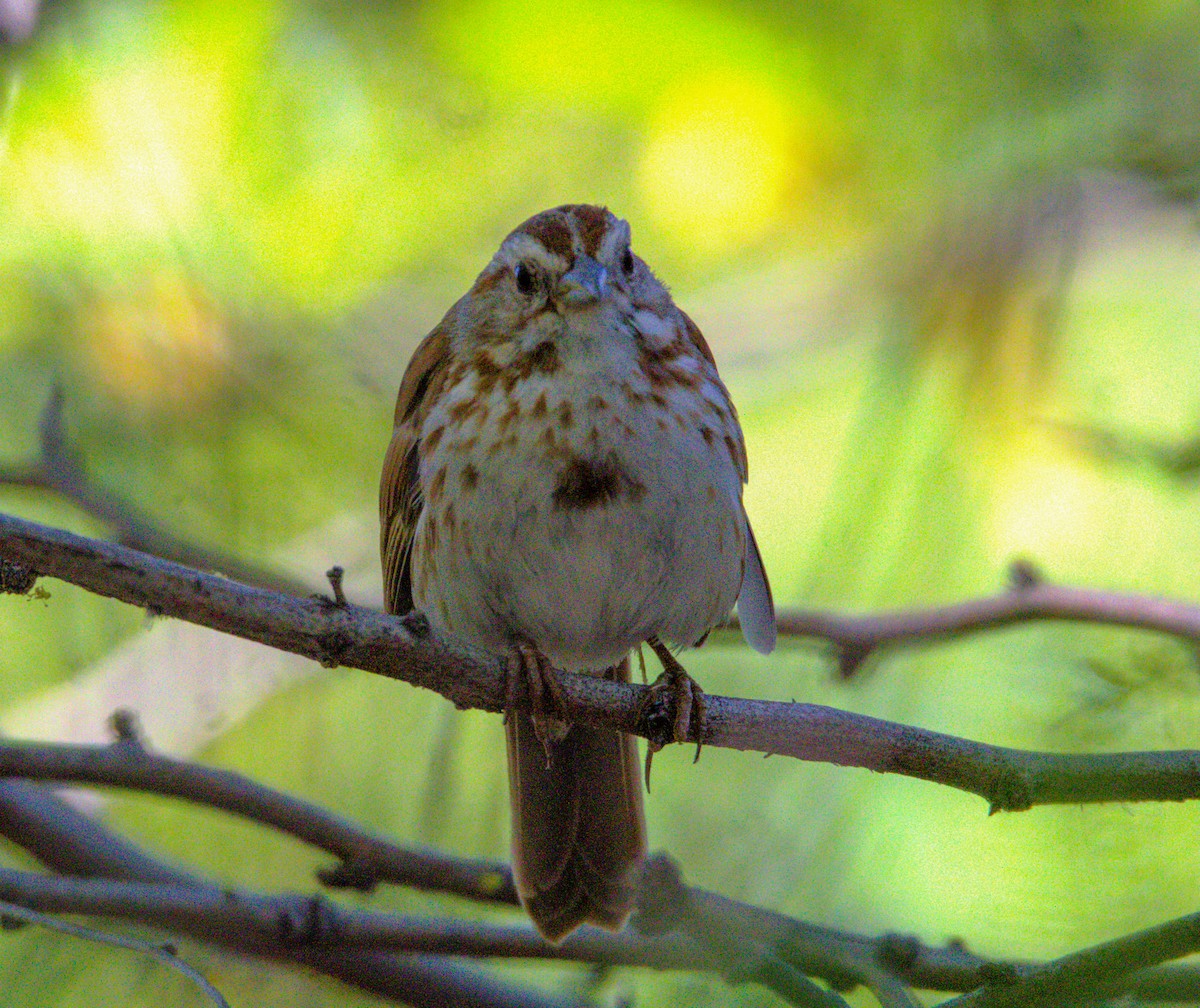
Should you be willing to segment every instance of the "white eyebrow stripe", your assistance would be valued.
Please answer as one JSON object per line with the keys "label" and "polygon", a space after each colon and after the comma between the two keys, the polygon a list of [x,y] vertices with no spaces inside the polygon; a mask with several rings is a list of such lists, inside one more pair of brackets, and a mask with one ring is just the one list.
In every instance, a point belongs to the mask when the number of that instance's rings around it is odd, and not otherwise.
{"label": "white eyebrow stripe", "polygon": [[631,242],[631,228],[627,221],[618,218],[605,235],[599,251],[601,256],[611,255],[623,248]]}
{"label": "white eyebrow stripe", "polygon": [[518,261],[524,259],[531,259],[545,266],[564,269],[569,265],[563,257],[549,251],[536,239],[525,234],[518,234],[511,237],[501,249],[501,253],[514,264]]}

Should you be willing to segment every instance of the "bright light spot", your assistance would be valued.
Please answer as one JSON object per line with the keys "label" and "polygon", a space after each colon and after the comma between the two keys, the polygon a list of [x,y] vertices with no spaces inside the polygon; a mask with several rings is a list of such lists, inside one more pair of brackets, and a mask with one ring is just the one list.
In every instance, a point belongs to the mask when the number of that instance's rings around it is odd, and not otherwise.
{"label": "bright light spot", "polygon": [[7,170],[16,209],[42,229],[48,224],[69,235],[128,242],[135,234],[169,237],[194,221],[204,204],[200,193],[219,177],[224,161],[225,116],[217,80],[180,55],[174,58],[131,62],[121,74],[92,77],[77,106],[64,108],[61,116],[32,126],[13,146]]}
{"label": "bright light spot", "polygon": [[1104,483],[1094,472],[1082,467],[1059,451],[1029,436],[1013,449],[1010,464],[997,491],[987,531],[991,549],[998,563],[1002,564],[1017,556],[1031,557],[1052,567],[1073,567],[1084,558],[1078,554],[1094,550],[1094,530],[1103,517],[1107,497]]}
{"label": "bright light spot", "polygon": [[646,208],[662,229],[676,238],[682,251],[701,259],[751,244],[777,221],[796,176],[796,126],[793,115],[775,92],[744,77],[725,74],[688,79],[664,94],[653,118],[639,168],[638,181]]}

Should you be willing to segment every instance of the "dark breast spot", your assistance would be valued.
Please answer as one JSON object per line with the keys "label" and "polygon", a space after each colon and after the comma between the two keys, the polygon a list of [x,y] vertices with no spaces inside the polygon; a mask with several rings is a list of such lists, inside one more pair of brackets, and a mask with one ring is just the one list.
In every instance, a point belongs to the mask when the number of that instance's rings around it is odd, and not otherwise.
{"label": "dark breast spot", "polygon": [[540,343],[530,351],[527,359],[530,372],[537,371],[548,376],[555,374],[559,369],[561,365],[556,344],[551,341],[547,340]]}
{"label": "dark breast spot", "polygon": [[501,384],[506,392],[511,393],[518,384],[527,380],[535,373],[545,376],[552,376],[560,370],[561,362],[557,346],[552,340],[544,340],[529,350],[517,356],[502,373]]}
{"label": "dark breast spot", "polygon": [[578,456],[571,459],[561,471],[552,497],[555,507],[561,510],[585,510],[623,498],[636,502],[645,495],[646,487],[627,473],[614,454],[601,458],[586,458]]}

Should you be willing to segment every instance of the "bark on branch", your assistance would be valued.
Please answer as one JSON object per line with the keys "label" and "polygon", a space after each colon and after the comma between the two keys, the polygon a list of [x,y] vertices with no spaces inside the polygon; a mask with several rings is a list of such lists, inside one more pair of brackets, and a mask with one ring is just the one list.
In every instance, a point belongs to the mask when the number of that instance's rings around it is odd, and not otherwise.
{"label": "bark on branch", "polygon": [[[0,514],[0,559],[41,575],[62,579],[105,596],[311,658],[328,666],[342,665],[399,679],[440,693],[459,706],[499,712],[505,701],[505,675],[500,661],[483,659],[434,636],[420,617],[395,618],[359,607],[258,589],[119,546]],[[1008,749],[817,705],[709,696],[703,744],[907,775],[983,796],[993,811],[1020,811],[1037,804],[1182,800],[1200,797],[1200,752],[1190,750],[1104,754],[1057,754]],[[646,707],[646,687],[612,682],[591,676],[558,672],[574,720],[605,725],[662,742],[662,717]]]}

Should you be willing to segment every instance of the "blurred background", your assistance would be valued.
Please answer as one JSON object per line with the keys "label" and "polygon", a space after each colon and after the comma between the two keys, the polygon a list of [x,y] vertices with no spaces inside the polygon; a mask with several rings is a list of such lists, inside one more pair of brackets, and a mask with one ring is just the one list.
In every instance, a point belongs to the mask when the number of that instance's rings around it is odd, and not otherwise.
{"label": "blurred background", "polygon": [[[1200,599],[1200,256],[1194,207],[1200,178],[1200,11],[1181,2],[705,3],[686,0],[470,0],[423,3],[102,2],[3,0],[0,93],[0,463],[33,458],[42,407],[59,387],[67,431],[91,478],[181,538],[320,584],[324,569],[343,563],[352,601],[379,604],[374,499],[397,383],[413,346],[465,289],[515,223],[561,201],[603,202],[632,223],[635,246],[707,334],[742,415],[752,466],[746,498],[779,603],[853,610],[943,603],[999,589],[1016,557],[1063,582]],[[817,922],[865,932],[902,931],[1000,956],[1049,957],[1198,908],[1197,805],[1046,808],[989,817],[981,800],[902,778],[710,749],[694,767],[690,750],[659,754],[648,809],[653,846],[673,851],[691,882]],[[16,737],[98,739],[114,706],[135,707],[154,746],[236,768],[394,836],[470,855],[506,856],[508,827],[499,718],[453,711],[441,698],[362,673],[319,670],[49,583],[50,599],[0,597],[0,727]],[[1150,633],[1034,626],[879,657],[861,678],[843,684],[822,646],[791,643],[764,660],[727,635],[685,660],[708,691],[820,702],[1004,745],[1070,751],[1200,747],[1200,680],[1193,650]],[[0,986],[7,1004],[88,1008],[202,1004],[188,982],[128,954],[29,929],[0,936]],[[111,793],[92,807],[145,846],[238,885],[309,890],[317,856],[273,834],[180,804]],[[238,1005],[376,1004],[328,981],[185,944],[183,951]],[[648,1005],[775,1004],[770,995],[701,977],[621,971],[602,982],[596,997]],[[0,509],[96,535],[113,527],[39,489],[0,485]],[[583,969],[516,966],[503,971],[554,990],[581,990],[597,980]],[[387,888],[364,900],[373,907],[476,914],[484,911]]]}

